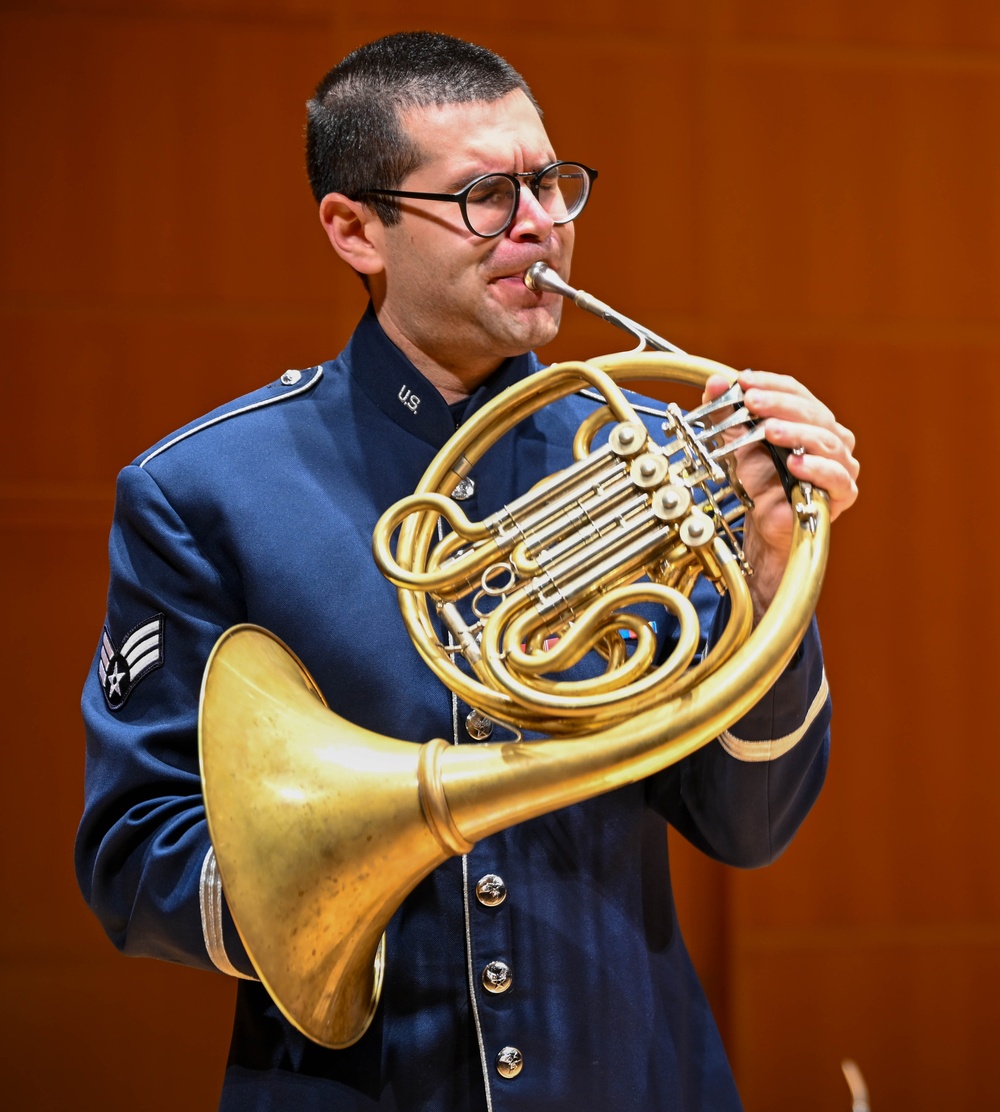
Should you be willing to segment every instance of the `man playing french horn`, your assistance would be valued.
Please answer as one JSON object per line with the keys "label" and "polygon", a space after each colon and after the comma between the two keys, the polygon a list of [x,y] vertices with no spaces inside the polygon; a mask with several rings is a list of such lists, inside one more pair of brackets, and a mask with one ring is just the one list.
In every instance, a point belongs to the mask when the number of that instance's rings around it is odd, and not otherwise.
{"label": "man playing french horn", "polygon": [[[181,962],[239,977],[236,1023],[220,1108],[320,1110],[727,1110],[741,1107],[723,1047],[679,932],[671,895],[665,821],[712,857],[743,868],[767,864],[785,848],[819,793],[826,769],[830,706],[811,600],[793,642],[768,659],[770,689],[714,709],[687,750],[662,760],[643,751],[557,785],[542,781],[555,744],[584,762],[593,750],[649,734],[654,755],[692,699],[680,672],[650,685],[623,719],[606,709],[606,674],[647,656],[661,667],[686,643],[684,665],[718,686],[730,663],[706,666],[741,610],[766,640],[789,594],[789,560],[805,560],[857,494],[853,435],[796,380],[759,372],[703,375],[705,411],[696,419],[617,391],[613,367],[569,371],[570,389],[547,378],[532,350],[555,336],[564,298],[527,274],[569,277],[575,225],[598,174],[555,153],[524,79],[493,53],[439,34],[396,34],[355,51],[324,78],[309,104],[308,165],[323,227],[336,253],[363,278],[371,304],[339,357],[280,379],[169,436],[121,472],[110,549],[108,616],[83,698],[88,734],[86,805],[76,851],[81,888],[112,939],[124,952]],[[282,717],[262,692],[274,671],[318,709],[317,688],[344,722],[344,745],[316,744],[316,772],[290,782],[276,732],[250,756],[248,735]],[[557,549],[565,567],[592,559],[577,533],[632,554],[640,602],[592,620],[570,597],[577,584],[546,569],[543,586],[513,589],[514,576],[537,572]],[[564,662],[569,698],[540,676],[552,719],[506,712],[522,680],[492,679],[499,658],[537,672],[593,623],[593,649]],[[480,561],[475,595],[441,586],[431,609],[409,606],[431,647],[417,649],[399,608],[422,545],[432,577]],[[504,421],[497,399],[537,392],[553,395],[481,455],[471,442],[437,475],[434,460],[456,430]],[[247,710],[219,700],[247,622],[252,645],[289,645],[314,682],[280,649],[248,684]],[[227,800],[271,785],[276,802],[255,807],[234,839]],[[719,433],[710,424],[740,407],[740,392],[755,429]],[[720,492],[732,482],[753,501],[740,527]],[[552,507],[565,502],[578,525],[555,532]],[[523,803],[508,804],[507,776],[527,777]],[[309,869],[281,855],[292,843],[315,853]],[[602,512],[608,529],[635,525],[635,541],[605,540]],[[655,445],[667,425],[684,465]],[[349,802],[346,776],[360,763],[363,788]],[[447,533],[477,519],[493,523],[458,540]],[[624,577],[582,591],[615,598]],[[494,635],[492,607],[511,615],[508,631]],[[413,524],[408,495],[417,498],[431,524]],[[760,439],[762,433],[783,462],[785,483]],[[452,692],[437,677],[451,668],[460,677]],[[225,746],[213,741],[220,718],[229,730]],[[474,778],[480,757],[497,770]],[[205,681],[199,766],[199,694]],[[555,614],[538,626],[531,607]]]}

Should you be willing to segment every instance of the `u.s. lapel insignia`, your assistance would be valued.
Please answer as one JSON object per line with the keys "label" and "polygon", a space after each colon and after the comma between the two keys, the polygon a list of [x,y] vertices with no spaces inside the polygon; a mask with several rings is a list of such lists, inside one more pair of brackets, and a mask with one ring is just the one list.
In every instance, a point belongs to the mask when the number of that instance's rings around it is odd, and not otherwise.
{"label": "u.s. lapel insignia", "polygon": [[139,681],[150,672],[163,664],[164,616],[161,612],[136,626],[125,638],[120,648],[116,648],[107,627],[104,628],[98,672],[103,692],[110,709],[117,710],[121,708]]}

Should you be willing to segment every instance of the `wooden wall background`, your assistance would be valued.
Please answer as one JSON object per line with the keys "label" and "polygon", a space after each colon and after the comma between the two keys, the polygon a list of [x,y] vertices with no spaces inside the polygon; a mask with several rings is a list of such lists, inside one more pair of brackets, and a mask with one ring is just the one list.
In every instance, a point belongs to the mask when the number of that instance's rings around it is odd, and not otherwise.
{"label": "wooden wall background", "polygon": [[[80,807],[83,751],[78,694],[103,621],[106,541],[116,470],[161,434],[235,394],[336,353],[362,309],[359,284],[339,267],[320,232],[301,168],[303,103],[326,68],[358,43],[390,30],[427,26],[479,40],[508,56],[534,83],[559,151],[598,166],[602,180],[580,227],[575,280],[689,349],[737,364],[794,371],[829,400],[863,443],[863,501],[838,527],[821,613],[836,704],[835,749],[826,792],[792,849],[771,869],[746,875],[720,870],[678,848],[677,882],[689,938],[715,1002],[749,1112],[848,1109],[840,1059],[854,1056],[868,1079],[875,1112],[996,1107],[995,1044],[1000,1022],[1000,859],[995,832],[1000,765],[991,695],[998,667],[994,516],[1000,320],[1000,7],[991,0],[661,0],[620,8],[595,0],[483,8],[454,0],[389,0],[357,7],[312,0],[9,0],[0,4],[0,312],[6,405],[0,448],[5,718],[0,939],[2,1089],[15,1109],[214,1109],[228,1040],[232,989],[224,978],[118,957],[84,907],[72,877],[71,846]],[[618,333],[570,312],[553,358],[611,351]]]}

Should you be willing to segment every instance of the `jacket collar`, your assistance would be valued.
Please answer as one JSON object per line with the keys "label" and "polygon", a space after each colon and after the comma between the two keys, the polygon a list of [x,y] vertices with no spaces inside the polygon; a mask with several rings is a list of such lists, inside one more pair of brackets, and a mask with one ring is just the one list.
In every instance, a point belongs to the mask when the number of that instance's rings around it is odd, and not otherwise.
{"label": "jacket collar", "polygon": [[[348,367],[353,379],[381,412],[402,428],[436,448],[444,444],[456,429],[455,416],[440,393],[387,337],[370,303],[345,352]],[[507,359],[471,396],[462,414],[463,421],[508,386],[535,372],[541,365],[533,352]]]}

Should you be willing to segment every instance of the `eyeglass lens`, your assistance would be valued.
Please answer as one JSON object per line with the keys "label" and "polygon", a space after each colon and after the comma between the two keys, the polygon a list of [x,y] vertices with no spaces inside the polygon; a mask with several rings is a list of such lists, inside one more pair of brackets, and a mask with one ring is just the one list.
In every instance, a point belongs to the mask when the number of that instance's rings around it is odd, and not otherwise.
{"label": "eyeglass lens", "polygon": [[[578,215],[587,199],[590,179],[585,167],[571,163],[561,163],[547,169],[542,175],[528,178],[527,182],[541,205],[556,224],[568,222]],[[518,198],[513,179],[506,175],[495,175],[483,179],[475,184],[466,197],[466,209],[469,222],[478,234],[490,236],[507,227],[514,216]]]}

